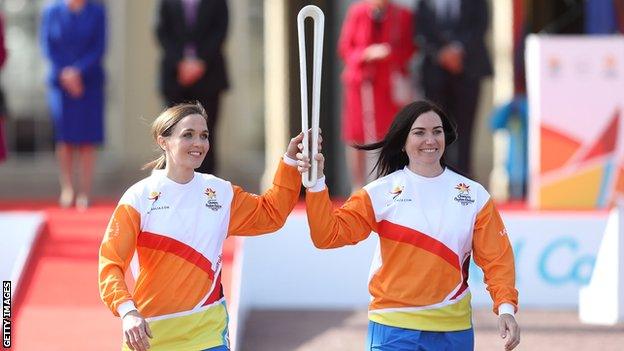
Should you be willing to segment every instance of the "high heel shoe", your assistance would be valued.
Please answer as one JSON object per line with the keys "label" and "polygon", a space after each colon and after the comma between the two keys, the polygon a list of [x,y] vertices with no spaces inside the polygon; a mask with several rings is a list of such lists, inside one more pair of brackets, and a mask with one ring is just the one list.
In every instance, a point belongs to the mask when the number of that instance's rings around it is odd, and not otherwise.
{"label": "high heel shoe", "polygon": [[62,208],[68,208],[72,206],[74,195],[72,190],[62,190],[58,202],[59,200],[59,206]]}
{"label": "high heel shoe", "polygon": [[89,208],[90,202],[88,196],[84,194],[79,194],[76,199],[76,208],[80,211],[84,211]]}

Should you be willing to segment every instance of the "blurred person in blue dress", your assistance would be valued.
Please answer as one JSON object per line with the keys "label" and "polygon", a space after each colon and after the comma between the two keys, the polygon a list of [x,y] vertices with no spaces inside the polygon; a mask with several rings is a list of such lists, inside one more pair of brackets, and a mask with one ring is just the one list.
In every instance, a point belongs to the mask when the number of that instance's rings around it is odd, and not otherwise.
{"label": "blurred person in blue dress", "polygon": [[[49,64],[49,73],[47,78],[48,92],[48,102],[53,123],[57,158],[60,170],[59,178],[61,189],[59,203],[61,207],[70,207],[75,202],[77,208],[82,209],[88,208],[92,181],[96,146],[102,144],[104,136],[103,114],[104,96],[104,76],[102,61],[105,50],[106,32],[106,18],[104,6],[97,2],[88,0],[54,0],[43,9],[40,38],[43,53]],[[78,165],[78,187],[76,192],[72,178],[72,172],[76,158]]]}

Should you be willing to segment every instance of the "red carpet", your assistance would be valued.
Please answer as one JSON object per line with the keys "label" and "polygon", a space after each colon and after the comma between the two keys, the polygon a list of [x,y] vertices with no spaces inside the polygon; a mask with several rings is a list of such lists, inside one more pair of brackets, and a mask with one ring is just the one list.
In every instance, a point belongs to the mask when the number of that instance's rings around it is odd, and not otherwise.
{"label": "red carpet", "polygon": [[[97,282],[97,266],[99,245],[106,226],[114,207],[114,203],[97,204],[84,212],[56,208],[52,203],[45,204],[21,202],[23,203],[0,203],[0,211],[21,210],[43,211],[47,217],[47,225],[38,242],[31,256],[20,290],[14,300],[13,350],[54,351],[59,350],[119,350],[121,345],[121,324],[118,318],[113,316],[100,300]],[[224,256],[224,286],[227,296],[229,292],[230,270],[234,241],[227,240]]]}

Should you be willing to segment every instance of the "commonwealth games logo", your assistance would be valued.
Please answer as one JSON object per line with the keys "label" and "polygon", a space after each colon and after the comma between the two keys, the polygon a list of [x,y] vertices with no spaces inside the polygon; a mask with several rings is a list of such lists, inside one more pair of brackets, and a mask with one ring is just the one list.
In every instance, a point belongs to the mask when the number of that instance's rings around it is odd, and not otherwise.
{"label": "commonwealth games logo", "polygon": [[464,183],[460,183],[455,186],[455,188],[458,192],[458,195],[454,197],[454,200],[458,202],[464,206],[474,203],[474,198],[473,200],[470,194],[470,186]]}
{"label": "commonwealth games logo", "polygon": [[207,197],[208,199],[205,205],[207,207],[214,211],[217,211],[222,207],[217,200],[217,195],[215,190],[211,188],[206,188],[205,192],[204,193]]}

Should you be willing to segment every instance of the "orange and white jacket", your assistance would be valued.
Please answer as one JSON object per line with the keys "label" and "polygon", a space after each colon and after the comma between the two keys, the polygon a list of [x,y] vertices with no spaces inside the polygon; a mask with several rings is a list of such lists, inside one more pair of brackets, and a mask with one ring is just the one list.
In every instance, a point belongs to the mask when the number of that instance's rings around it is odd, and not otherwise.
{"label": "orange and white jacket", "polygon": [[494,313],[503,304],[513,310],[517,309],[518,295],[515,285],[514,257],[505,227],[487,191],[479,184],[448,169],[435,178],[422,177],[404,168],[370,183],[347,200],[341,208],[334,210],[326,189],[314,192],[320,188],[308,190],[306,197],[307,214],[313,242],[319,248],[333,248],[355,244],[367,238],[373,230],[379,235],[379,242],[369,277],[371,300],[369,307],[369,319],[381,324],[410,329],[433,331],[457,331],[472,328],[470,294],[467,282],[470,257],[483,269],[487,286],[494,303]]}
{"label": "orange and white jacket", "polygon": [[[295,167],[287,165],[282,160],[274,178],[273,185],[263,196],[250,194],[226,181],[213,176],[196,173],[188,184],[179,184],[167,178],[163,171],[154,171],[152,175],[140,181],[128,189],[121,199],[111,218],[100,248],[99,263],[99,286],[101,298],[115,315],[122,315],[136,307],[148,322],[153,335],[150,350],[200,350],[228,344],[227,322],[228,318],[221,283],[221,259],[223,243],[228,235],[256,235],[275,231],[282,227],[297,201],[301,185],[301,177]],[[129,289],[124,278],[129,266],[136,281],[133,291]]]}

